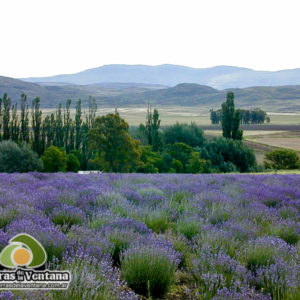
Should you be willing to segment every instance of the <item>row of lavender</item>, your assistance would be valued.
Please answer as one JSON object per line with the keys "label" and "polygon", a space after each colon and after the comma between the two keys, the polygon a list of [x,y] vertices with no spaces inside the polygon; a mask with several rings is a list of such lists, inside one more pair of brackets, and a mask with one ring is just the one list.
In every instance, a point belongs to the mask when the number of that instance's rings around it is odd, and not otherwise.
{"label": "row of lavender", "polygon": [[48,253],[49,267],[70,270],[73,275],[71,288],[66,291],[14,292],[7,291],[0,293],[0,298],[57,299],[136,299],[147,297],[173,299],[300,299],[300,176],[294,175],[154,175],[112,174],[91,175],[30,173],[32,174],[0,174],[0,251],[14,234],[23,232],[31,234],[41,242]]}

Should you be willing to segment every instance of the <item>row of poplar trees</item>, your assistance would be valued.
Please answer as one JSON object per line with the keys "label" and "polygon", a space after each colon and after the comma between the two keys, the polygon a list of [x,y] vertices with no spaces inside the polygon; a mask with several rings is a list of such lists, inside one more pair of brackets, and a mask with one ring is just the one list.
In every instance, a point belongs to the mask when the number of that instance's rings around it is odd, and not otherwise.
{"label": "row of poplar trees", "polygon": [[76,150],[82,155],[83,167],[86,167],[86,163],[88,159],[88,131],[93,126],[96,117],[97,105],[94,98],[90,97],[88,100],[88,111],[83,113],[81,99],[77,100],[74,120],[71,115],[71,100],[66,101],[65,106],[59,105],[55,112],[44,114],[40,107],[40,98],[33,99],[30,110],[26,94],[22,94],[20,101],[20,109],[18,112],[18,103],[12,103],[11,99],[5,93],[0,100],[0,142],[3,140],[11,140],[17,143],[27,142],[40,157],[47,148],[53,145],[64,149],[68,153],[73,150]]}

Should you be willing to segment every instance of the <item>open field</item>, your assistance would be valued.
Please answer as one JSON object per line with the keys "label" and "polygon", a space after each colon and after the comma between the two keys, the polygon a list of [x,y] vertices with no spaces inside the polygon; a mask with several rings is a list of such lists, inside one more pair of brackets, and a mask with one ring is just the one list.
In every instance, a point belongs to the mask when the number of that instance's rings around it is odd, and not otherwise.
{"label": "open field", "polygon": [[[82,175],[67,173],[29,173],[25,174],[0,174],[0,250],[7,245],[9,239],[19,233],[28,233],[41,242],[48,255],[48,268],[69,270],[74,278],[67,291],[0,292],[0,298],[12,299],[13,295],[22,296],[26,299],[82,299],[82,294],[87,299],[95,300],[128,299],[148,299],[149,293],[153,298],[166,300],[181,299],[246,299],[269,300],[300,299],[300,251],[300,175],[235,175],[117,174]],[[56,264],[49,264],[56,257]]]}
{"label": "open field", "polygon": [[[196,122],[198,125],[205,126],[211,126],[209,111],[209,107],[204,107],[162,106],[157,106],[162,122],[161,121],[162,126],[174,124],[175,122],[184,123]],[[146,107],[125,107],[121,108],[118,108],[118,111],[123,118],[125,118],[128,123],[133,126],[137,126],[141,123],[145,122],[146,112]],[[271,121],[270,126],[275,125],[300,125],[300,114],[292,114],[288,113],[276,114],[270,114]],[[97,115],[102,115],[113,112],[116,110],[110,106],[109,108],[99,107]],[[42,109],[46,114],[55,111],[54,109]],[[262,127],[269,125],[256,125]],[[75,111],[73,108],[72,112],[73,116]]]}

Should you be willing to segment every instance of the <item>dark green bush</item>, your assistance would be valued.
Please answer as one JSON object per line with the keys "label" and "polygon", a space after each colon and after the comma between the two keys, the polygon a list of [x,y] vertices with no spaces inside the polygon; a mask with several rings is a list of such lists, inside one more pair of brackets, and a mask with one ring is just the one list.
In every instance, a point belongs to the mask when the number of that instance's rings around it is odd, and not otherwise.
{"label": "dark green bush", "polygon": [[221,172],[248,172],[254,169],[256,165],[256,160],[255,155],[253,150],[245,145],[240,141],[230,139],[220,138],[215,138],[210,141],[206,143],[203,147],[199,149],[201,158],[212,162],[212,168]]}
{"label": "dark green bush", "polygon": [[295,169],[300,168],[300,159],[296,151],[288,149],[277,149],[275,150],[270,152],[265,155],[265,167],[275,169]]}
{"label": "dark green bush", "polygon": [[165,144],[184,143],[190,146],[194,147],[198,146],[199,147],[203,145],[205,139],[204,136],[203,130],[198,126],[194,123],[188,124],[182,124],[176,123],[175,125],[169,126],[164,129],[164,138]]}
{"label": "dark green bush", "polygon": [[80,168],[80,162],[76,156],[75,154],[71,153],[70,152],[67,156],[67,170],[71,172],[77,172]]}
{"label": "dark green bush", "polygon": [[62,150],[59,148],[55,146],[49,146],[51,147],[47,148],[42,158],[44,165],[44,170],[47,172],[57,172],[62,171],[62,172],[66,171],[67,167],[67,156],[64,150]]}
{"label": "dark green bush", "polygon": [[151,297],[158,298],[162,298],[167,293],[172,282],[173,282],[175,270],[175,266],[168,258],[165,253],[157,251],[157,249],[141,248],[133,251],[125,252],[125,256],[122,258],[121,265],[124,278],[130,287],[136,292],[141,295],[146,296],[150,295]]}
{"label": "dark green bush", "polygon": [[10,173],[15,172],[43,171],[43,164],[36,153],[31,150],[26,144],[23,144],[19,147],[15,142],[11,141],[4,141],[0,143],[0,172],[6,172]]}

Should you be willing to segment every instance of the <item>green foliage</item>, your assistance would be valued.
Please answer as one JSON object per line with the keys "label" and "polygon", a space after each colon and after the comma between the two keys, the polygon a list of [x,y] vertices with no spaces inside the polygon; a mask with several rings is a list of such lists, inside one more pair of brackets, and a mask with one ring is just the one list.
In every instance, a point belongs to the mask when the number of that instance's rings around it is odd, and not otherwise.
{"label": "green foliage", "polygon": [[199,223],[198,222],[186,219],[187,220],[183,219],[178,222],[176,226],[176,231],[180,233],[185,236],[188,240],[192,240],[194,236],[195,236],[201,232],[201,228]]}
{"label": "green foliage", "polygon": [[232,172],[237,171],[244,172],[248,172],[256,166],[256,159],[253,150],[245,145],[240,141],[235,141],[231,139],[215,138],[205,144],[203,148],[199,149],[200,155],[203,159],[211,161],[212,164],[212,168],[221,172]]}
{"label": "green foliage", "polygon": [[141,151],[141,160],[143,163],[139,169],[139,172],[146,173],[158,173],[159,169],[161,168],[162,160],[162,159],[159,153],[152,151],[152,146],[142,146],[140,147]]}
{"label": "green foliage", "polygon": [[273,248],[266,246],[260,246],[256,245],[258,246],[250,246],[248,250],[247,248],[246,255],[246,267],[250,270],[255,273],[259,268],[264,266],[268,266],[274,263],[275,262],[274,257],[275,252]]}
{"label": "green foliage", "polygon": [[161,147],[161,137],[159,132],[160,124],[161,120],[159,118],[159,114],[157,109],[154,109],[154,111],[152,114],[152,109],[150,105],[148,104],[146,120],[146,124],[145,125],[141,124],[140,125],[138,129],[138,134],[142,143],[143,144],[152,146],[154,151],[158,151]]}
{"label": "green foliage", "polygon": [[272,234],[279,237],[287,243],[293,245],[297,244],[300,239],[300,236],[295,229],[296,228],[285,226],[279,226],[281,227],[276,227],[271,230]]}
{"label": "green foliage", "polygon": [[33,135],[33,150],[36,152],[40,155],[42,152],[41,134],[42,120],[42,112],[40,109],[40,100],[38,97],[34,99],[32,103],[32,109],[31,116]]}
{"label": "green foliage", "polygon": [[73,172],[77,172],[80,168],[80,162],[75,154],[71,153],[70,152],[67,156],[67,170]]}
{"label": "green foliage", "polygon": [[188,173],[209,173],[211,168],[211,164],[210,161],[201,159],[200,154],[199,152],[193,152],[191,153],[191,157],[188,161],[187,164],[186,169]]}
{"label": "green foliage", "polygon": [[147,226],[149,228],[154,232],[157,233],[163,233],[170,227],[170,223],[167,214],[163,211],[154,211],[146,215],[144,222]]}
{"label": "green foliage", "polygon": [[16,212],[14,209],[3,209],[1,206],[0,211],[0,228],[4,231],[6,230],[6,226],[12,222],[15,217],[17,213]]}
{"label": "green foliage", "polygon": [[240,112],[237,110],[235,110],[234,99],[234,93],[232,92],[228,92],[226,101],[222,105],[222,121],[223,137],[231,139],[241,140],[243,134],[242,130],[239,129],[241,116],[240,118]]}
{"label": "green foliage", "polygon": [[112,286],[107,282],[104,271],[100,269],[98,264],[93,263],[88,259],[82,259],[74,257],[73,261],[67,263],[63,262],[60,267],[61,270],[69,270],[72,275],[72,280],[70,285],[68,289],[62,290],[53,290],[50,295],[50,299],[57,300],[61,299],[68,300],[80,300],[84,299],[95,300],[117,300],[112,291]]}
{"label": "green foliage", "polygon": [[[172,168],[173,168],[178,172],[185,172],[186,170],[186,165],[191,156],[192,151],[193,153],[193,148],[190,146],[184,143],[174,143],[176,144],[168,145],[166,152],[170,154],[173,159],[172,164]],[[179,161],[181,165],[178,163]]]}
{"label": "green foliage", "polygon": [[67,226],[69,228],[73,225],[79,225],[83,223],[83,220],[81,216],[76,214],[68,213],[67,213],[63,211],[59,211],[59,212],[53,214],[52,219],[53,223],[57,225],[63,226]]}
{"label": "green foliage", "polygon": [[136,249],[135,252],[130,252],[122,258],[121,264],[122,272],[124,278],[128,284],[133,290],[141,295],[146,296],[150,294],[151,297],[162,298],[167,293],[174,278],[175,267],[173,263],[172,264],[166,255],[154,249],[142,248],[140,249]]}
{"label": "green foliage", "polygon": [[[89,150],[94,152],[96,161],[101,165],[103,170],[114,172],[131,172],[136,170],[141,164],[140,160],[141,152],[139,148],[139,142],[131,137],[128,132],[128,124],[117,114],[108,114],[108,115],[96,118],[95,121],[94,127],[89,130]],[[92,159],[90,163],[94,163]]]}
{"label": "green foliage", "polygon": [[25,143],[20,147],[15,143],[11,141],[4,141],[0,143],[0,172],[9,172],[7,173],[18,172],[41,171],[43,168],[43,164],[36,154],[31,150],[29,148]]}
{"label": "green foliage", "polygon": [[45,172],[57,172],[61,171],[62,172],[66,171],[67,167],[67,156],[64,150],[62,150],[59,148],[55,146],[49,146],[51,147],[47,148],[43,156],[42,155],[42,160],[44,164],[44,168]]}
{"label": "green foliage", "polygon": [[173,173],[183,173],[184,169],[183,165],[182,164],[179,160],[175,159],[173,159],[171,163],[171,167],[170,172]]}
{"label": "green foliage", "polygon": [[197,147],[195,146],[201,147],[203,144],[205,139],[204,138],[204,134],[202,129],[194,123],[188,124],[182,124],[176,123],[175,125],[166,127],[164,130],[164,138],[165,144],[185,143],[186,144],[192,147]]}
{"label": "green foliage", "polygon": [[296,151],[288,149],[277,149],[270,152],[265,155],[265,167],[275,169],[295,169],[300,168],[300,160],[299,156]]}

